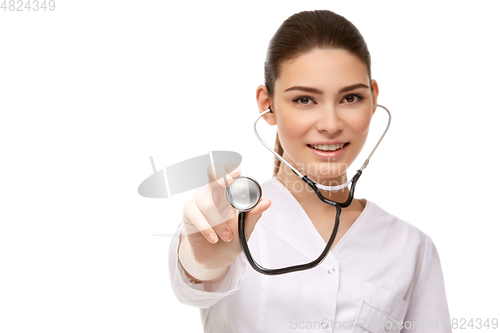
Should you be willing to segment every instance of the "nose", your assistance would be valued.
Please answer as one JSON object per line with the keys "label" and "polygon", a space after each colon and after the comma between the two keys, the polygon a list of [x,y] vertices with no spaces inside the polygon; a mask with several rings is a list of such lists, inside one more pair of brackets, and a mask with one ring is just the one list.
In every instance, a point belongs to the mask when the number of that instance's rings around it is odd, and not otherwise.
{"label": "nose", "polygon": [[323,107],[318,114],[318,119],[316,123],[316,127],[318,131],[329,135],[333,135],[341,132],[344,128],[344,122],[342,118],[339,113],[339,110],[332,105]]}

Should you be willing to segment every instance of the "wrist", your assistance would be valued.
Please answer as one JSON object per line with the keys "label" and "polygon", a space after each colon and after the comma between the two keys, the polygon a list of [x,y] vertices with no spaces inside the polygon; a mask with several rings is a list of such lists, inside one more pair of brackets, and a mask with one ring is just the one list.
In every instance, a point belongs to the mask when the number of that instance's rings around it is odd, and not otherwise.
{"label": "wrist", "polygon": [[[186,236],[182,238],[178,251],[178,257],[182,267],[183,267],[187,274],[187,276],[194,279],[194,282],[199,282],[197,283],[208,281],[217,282],[219,277],[228,270],[228,266],[220,269],[209,269],[204,267],[197,262],[194,257],[191,246]],[[216,279],[217,281],[211,281]]]}

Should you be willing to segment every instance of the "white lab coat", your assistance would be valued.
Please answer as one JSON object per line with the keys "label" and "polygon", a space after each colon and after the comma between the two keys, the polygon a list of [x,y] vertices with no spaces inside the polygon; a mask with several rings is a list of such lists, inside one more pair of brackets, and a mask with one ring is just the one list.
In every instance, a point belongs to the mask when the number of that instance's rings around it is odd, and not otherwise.
{"label": "white lab coat", "polygon": [[[321,264],[313,269],[276,276],[269,276],[258,273],[249,265],[243,252],[231,265],[227,275],[223,280],[213,285],[201,283],[194,284],[186,277],[178,260],[177,253],[180,237],[185,231],[181,222],[172,241],[169,256],[170,278],[173,291],[181,303],[200,308],[202,322],[205,332],[227,333],[288,332],[368,332],[375,333],[398,332],[452,332],[449,326],[450,318],[440,260],[435,246],[429,236],[410,224],[388,213],[371,201],[366,200],[366,206],[359,217]],[[277,268],[311,262],[324,250],[325,242],[299,203],[276,177],[262,184],[263,196],[272,200],[272,206],[262,215],[249,241],[249,246],[255,261],[267,268]]]}

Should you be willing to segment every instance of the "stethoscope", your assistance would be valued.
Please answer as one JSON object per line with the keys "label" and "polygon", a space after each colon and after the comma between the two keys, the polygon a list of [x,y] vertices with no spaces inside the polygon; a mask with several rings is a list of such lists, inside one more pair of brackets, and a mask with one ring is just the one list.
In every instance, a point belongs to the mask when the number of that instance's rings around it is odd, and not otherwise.
{"label": "stethoscope", "polygon": [[[252,256],[249,249],[245,233],[245,219],[246,213],[254,208],[260,201],[262,194],[262,189],[258,182],[250,176],[241,176],[233,179],[232,184],[226,187],[226,197],[229,204],[239,212],[238,217],[238,232],[241,246],[249,263],[257,272],[268,275],[277,275],[314,268],[322,262],[326,257],[336,237],[342,212],[340,208],[347,208],[352,202],[357,181],[368,164],[370,159],[388,130],[391,122],[391,114],[387,108],[378,104],[373,105],[377,107],[380,107],[386,110],[389,116],[387,125],[385,130],[375,146],[366,160],[350,181],[338,186],[326,186],[315,182],[306,175],[303,175],[266,144],[259,135],[257,131],[257,123],[260,118],[266,114],[274,112],[270,108],[259,115],[254,124],[254,130],[257,137],[265,147],[273,153],[279,160],[285,164],[308,185],[312,188],[321,201],[332,206],[336,207],[336,219],[333,231],[325,248],[318,258],[310,263],[275,269],[264,268],[255,261]],[[323,196],[319,189],[334,191],[347,187],[351,183],[348,199],[342,203],[333,201],[328,199]]]}

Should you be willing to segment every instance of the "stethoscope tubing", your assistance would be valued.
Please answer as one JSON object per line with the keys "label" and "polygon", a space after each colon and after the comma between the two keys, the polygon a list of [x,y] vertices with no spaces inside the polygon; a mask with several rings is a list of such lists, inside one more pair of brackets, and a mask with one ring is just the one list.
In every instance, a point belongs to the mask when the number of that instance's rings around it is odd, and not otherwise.
{"label": "stethoscope tubing", "polygon": [[251,254],[246,237],[245,230],[245,218],[246,212],[239,212],[238,217],[238,232],[241,246],[250,265],[258,272],[267,275],[279,275],[313,268],[322,263],[326,257],[336,237],[338,231],[340,218],[341,218],[341,208],[336,205],[336,222],[329,240],[325,248],[318,258],[311,262],[306,264],[302,264],[283,268],[274,269],[264,268],[255,261]]}
{"label": "stethoscope tubing", "polygon": [[239,212],[238,217],[238,233],[241,246],[246,257],[251,266],[258,272],[267,275],[277,275],[310,269],[315,267],[324,261],[335,240],[339,226],[342,212],[340,207],[348,207],[352,202],[357,181],[361,175],[362,171],[358,170],[357,174],[353,178],[352,184],[349,193],[348,199],[342,203],[335,202],[325,198],[312,180],[306,175],[303,179],[315,192],[319,199],[323,202],[336,207],[336,213],[334,229],[325,248],[318,258],[309,263],[275,269],[264,268],[255,261],[251,254],[245,232],[245,222],[246,212]]}

